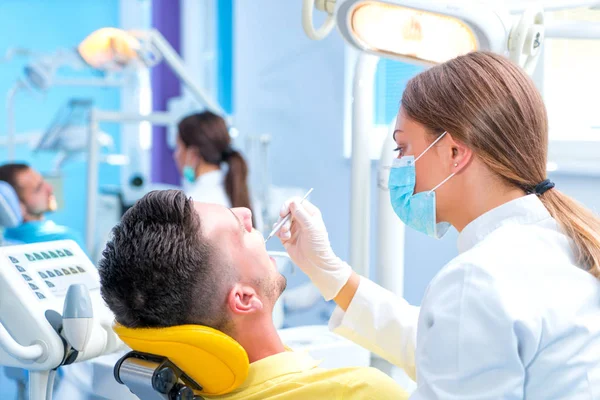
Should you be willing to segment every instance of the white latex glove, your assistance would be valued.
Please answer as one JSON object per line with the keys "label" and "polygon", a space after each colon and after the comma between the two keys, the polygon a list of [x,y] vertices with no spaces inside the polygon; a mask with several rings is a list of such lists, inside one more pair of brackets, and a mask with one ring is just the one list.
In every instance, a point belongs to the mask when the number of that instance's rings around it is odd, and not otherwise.
{"label": "white latex glove", "polygon": [[283,205],[280,212],[280,220],[291,212],[292,218],[285,224],[277,234],[294,263],[307,274],[326,300],[332,300],[347,282],[351,275],[352,271],[351,267],[335,255],[331,248],[326,228],[322,218],[320,210],[307,200],[300,204],[301,198],[293,198],[286,201]]}

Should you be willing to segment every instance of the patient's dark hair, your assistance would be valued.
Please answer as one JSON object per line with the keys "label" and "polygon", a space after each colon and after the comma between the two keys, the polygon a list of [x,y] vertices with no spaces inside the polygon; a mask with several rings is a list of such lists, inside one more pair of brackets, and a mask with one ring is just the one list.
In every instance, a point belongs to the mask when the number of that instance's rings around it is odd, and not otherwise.
{"label": "patient's dark hair", "polygon": [[8,163],[0,166],[0,181],[4,181],[11,185],[19,197],[20,198],[22,189],[18,186],[17,177],[19,173],[29,170],[30,166],[24,163]]}
{"label": "patient's dark hair", "polygon": [[201,221],[194,208],[194,203],[180,190],[151,191],[125,213],[120,223],[114,228],[99,265],[102,296],[120,324],[129,328],[164,327],[187,324],[198,324],[224,330],[227,324],[226,300],[227,286],[223,268],[218,268],[214,248],[201,233]]}

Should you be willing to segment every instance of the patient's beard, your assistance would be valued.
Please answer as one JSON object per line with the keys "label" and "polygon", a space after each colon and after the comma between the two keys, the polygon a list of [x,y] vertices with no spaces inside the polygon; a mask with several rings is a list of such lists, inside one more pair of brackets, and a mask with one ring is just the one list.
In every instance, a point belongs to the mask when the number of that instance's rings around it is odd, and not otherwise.
{"label": "patient's beard", "polygon": [[287,286],[287,279],[281,274],[277,273],[276,277],[260,280],[259,286],[266,297],[273,300],[273,305],[281,295]]}
{"label": "patient's beard", "polygon": [[28,214],[28,218],[25,219],[35,220],[39,220],[43,218],[44,214],[48,212],[49,211],[47,206],[41,206],[38,204],[32,206],[28,205],[25,206],[26,212]]}
{"label": "patient's beard", "polygon": [[278,276],[276,279],[278,286],[278,292],[276,298],[279,298],[286,288],[287,286],[287,281],[286,277],[281,274],[278,274]]}

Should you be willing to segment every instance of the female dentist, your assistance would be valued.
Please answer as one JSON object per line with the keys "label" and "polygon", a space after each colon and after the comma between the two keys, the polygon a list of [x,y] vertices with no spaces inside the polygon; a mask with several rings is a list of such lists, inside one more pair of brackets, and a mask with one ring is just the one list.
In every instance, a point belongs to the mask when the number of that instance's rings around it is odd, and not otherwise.
{"label": "female dentist", "polygon": [[209,111],[199,113],[188,116],[179,122],[176,148],[173,156],[180,172],[184,176],[186,193],[196,201],[223,205],[227,207],[243,207],[250,208],[250,200],[247,182],[248,168],[243,156],[231,147],[231,140],[226,123],[223,118]]}
{"label": "female dentist", "polygon": [[278,234],[291,257],[313,281],[327,300],[334,299],[338,306],[329,322],[331,329],[404,368],[418,383],[411,399],[600,399],[600,219],[555,188],[546,175],[548,136],[547,114],[540,94],[522,70],[501,56],[477,51],[434,67],[413,78],[404,92],[394,134],[398,153],[390,174],[389,184],[392,206],[404,224],[439,239],[452,224],[459,232],[459,256],[446,265],[429,284],[420,309],[353,272],[351,267],[333,254],[319,209],[308,202],[288,201],[282,208],[281,216],[292,213],[292,220]]}

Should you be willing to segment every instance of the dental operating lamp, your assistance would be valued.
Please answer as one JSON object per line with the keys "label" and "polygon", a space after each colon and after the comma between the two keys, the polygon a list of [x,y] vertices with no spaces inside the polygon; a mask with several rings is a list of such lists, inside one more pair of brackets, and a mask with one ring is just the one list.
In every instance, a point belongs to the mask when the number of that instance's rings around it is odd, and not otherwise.
{"label": "dental operating lamp", "polygon": [[191,92],[198,101],[209,109],[227,119],[227,115],[217,102],[207,96],[205,92],[192,77],[193,76],[186,68],[181,58],[169,43],[158,30],[126,31],[115,28],[102,28],[95,31],[82,41],[76,50],[82,59],[91,67],[98,70],[111,71],[120,71],[130,68],[151,68],[162,61],[166,62],[176,75]]}
{"label": "dental operating lamp", "polygon": [[[510,9],[493,6],[484,1],[466,1],[444,2],[437,0],[327,0],[321,1],[305,0],[303,6],[303,26],[308,36],[313,39],[322,39],[336,26],[344,39],[358,50],[383,57],[430,66],[476,50],[486,50],[508,55],[531,74],[535,66],[543,40],[543,10],[538,3],[531,3],[524,9],[520,18],[511,15]],[[311,19],[313,6],[328,13],[327,20],[318,32],[314,30]]]}

